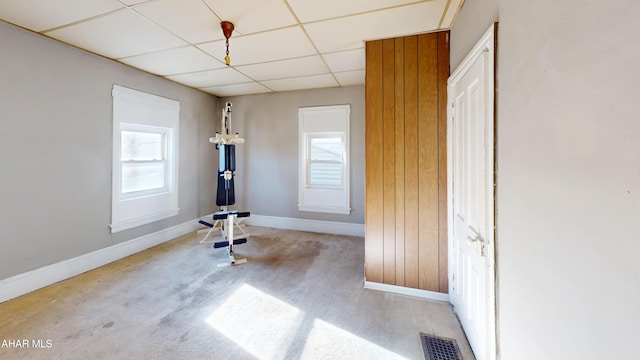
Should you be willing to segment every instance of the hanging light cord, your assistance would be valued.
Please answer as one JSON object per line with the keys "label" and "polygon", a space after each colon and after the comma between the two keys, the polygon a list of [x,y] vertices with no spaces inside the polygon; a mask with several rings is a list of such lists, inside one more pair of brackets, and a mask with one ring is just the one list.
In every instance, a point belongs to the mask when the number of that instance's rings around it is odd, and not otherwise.
{"label": "hanging light cord", "polygon": [[228,67],[230,64],[229,47],[229,38],[226,38],[226,51],[225,62]]}

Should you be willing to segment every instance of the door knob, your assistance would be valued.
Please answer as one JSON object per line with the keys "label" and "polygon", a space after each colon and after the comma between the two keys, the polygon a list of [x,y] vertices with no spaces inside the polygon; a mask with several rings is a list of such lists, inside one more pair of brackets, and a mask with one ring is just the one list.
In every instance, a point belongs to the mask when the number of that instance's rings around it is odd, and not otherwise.
{"label": "door knob", "polygon": [[467,236],[468,241],[472,243],[473,243],[479,240],[478,235],[474,234],[473,236]]}

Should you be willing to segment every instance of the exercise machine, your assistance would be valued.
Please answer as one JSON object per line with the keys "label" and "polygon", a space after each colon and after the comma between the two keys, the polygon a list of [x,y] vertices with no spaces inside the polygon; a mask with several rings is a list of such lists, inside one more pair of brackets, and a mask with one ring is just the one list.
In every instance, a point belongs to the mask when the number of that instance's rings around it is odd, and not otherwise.
{"label": "exercise machine", "polygon": [[[235,204],[234,178],[236,169],[235,158],[235,145],[244,143],[244,139],[240,138],[238,134],[232,132],[231,121],[231,113],[232,103],[227,102],[222,112],[221,132],[217,132],[215,136],[208,140],[214,144],[219,153],[219,160],[216,199],[216,205],[220,206],[221,210],[213,214],[213,223],[201,219],[199,223],[211,228],[200,243],[206,243],[213,230],[219,227],[223,240],[213,243],[214,248],[226,248],[228,260],[217,265],[219,267],[234,265],[245,263],[247,259],[236,259],[234,255],[234,246],[246,243],[248,236],[242,227],[242,220],[250,216],[250,212],[242,212],[235,210],[229,210],[229,206]],[[236,235],[235,229],[239,230],[239,235]]]}

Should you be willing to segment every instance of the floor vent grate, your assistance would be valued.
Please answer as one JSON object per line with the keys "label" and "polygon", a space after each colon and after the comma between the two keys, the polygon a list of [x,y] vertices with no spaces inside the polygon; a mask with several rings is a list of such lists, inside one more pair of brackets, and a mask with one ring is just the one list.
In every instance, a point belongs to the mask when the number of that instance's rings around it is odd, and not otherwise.
{"label": "floor vent grate", "polygon": [[456,342],[455,340],[420,333],[420,336],[426,360],[463,360]]}

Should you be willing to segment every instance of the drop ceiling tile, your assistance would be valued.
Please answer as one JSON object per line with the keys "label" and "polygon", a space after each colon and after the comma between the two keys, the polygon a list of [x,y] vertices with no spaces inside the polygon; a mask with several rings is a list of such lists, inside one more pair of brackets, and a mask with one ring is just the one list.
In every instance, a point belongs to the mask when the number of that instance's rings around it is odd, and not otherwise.
{"label": "drop ceiling tile", "polygon": [[365,68],[365,52],[364,48],[354,50],[332,53],[322,54],[323,57],[329,66],[332,72],[342,72],[356,70],[360,70]]}
{"label": "drop ceiling tile", "polygon": [[241,95],[245,95],[271,92],[273,91],[256,82],[252,82],[248,83],[211,87],[199,89],[212,94],[220,97]]}
{"label": "drop ceiling tile", "polygon": [[318,75],[285,79],[262,81],[264,85],[276,91],[288,91],[306,89],[315,88],[336,87],[338,84],[331,74],[324,74],[322,75]]}
{"label": "drop ceiling tile", "polygon": [[171,76],[167,76],[168,79],[196,88],[200,88],[232,84],[251,82],[252,80],[234,69],[230,67],[225,67],[220,69]]}
{"label": "drop ceiling tile", "polygon": [[364,85],[365,81],[365,70],[357,70],[355,71],[351,71],[335,73],[334,74],[341,86],[345,86]]}
{"label": "drop ceiling tile", "polygon": [[302,23],[316,20],[340,17],[351,14],[354,14],[413,3],[417,0],[353,0],[349,1],[339,0],[326,0],[320,1],[298,0],[289,0],[287,1]]}
{"label": "drop ceiling tile", "polygon": [[[287,28],[255,34],[248,35],[230,38],[230,45],[229,49],[232,66],[237,66],[291,58],[315,55],[316,51],[300,27],[296,26]],[[216,41],[197,46],[218,59],[224,59],[225,53],[225,41]]]}
{"label": "drop ceiling tile", "polygon": [[220,19],[200,0],[163,0],[149,2],[136,6],[133,9],[173,33],[185,40],[193,44],[218,40],[224,38],[220,25]]}
{"label": "drop ceiling tile", "polygon": [[437,29],[442,14],[448,0],[435,0],[431,1],[393,9],[382,12],[373,12],[303,25],[319,51],[323,53],[341,51],[363,47],[363,41],[396,37],[427,32]]}
{"label": "drop ceiling tile", "polygon": [[237,70],[256,80],[266,80],[286,78],[313,75],[328,73],[328,69],[320,57],[321,56],[314,56],[277,61],[263,63],[243,66],[238,66]]}
{"label": "drop ceiling tile", "polygon": [[118,60],[122,62],[148,72],[164,76],[169,75],[189,73],[226,67],[223,63],[217,60],[195,47],[191,46],[178,48],[120,59]]}
{"label": "drop ceiling tile", "polygon": [[286,27],[297,23],[283,0],[263,0],[259,1],[251,0],[204,0],[215,12],[222,20],[230,21],[235,24],[235,29],[238,33],[247,34],[278,28]]}
{"label": "drop ceiling tile", "polygon": [[111,58],[120,58],[182,46],[186,43],[143,17],[128,9],[123,9],[108,15],[45,33],[47,35],[59,40]]}
{"label": "drop ceiling tile", "polygon": [[2,0],[0,3],[0,15],[2,19],[25,28],[38,32],[64,25],[87,18],[99,15],[118,9],[125,7],[115,0],[96,0],[92,1],[80,0]]}

